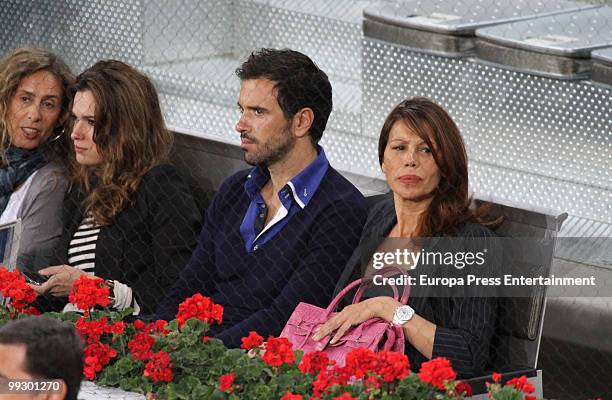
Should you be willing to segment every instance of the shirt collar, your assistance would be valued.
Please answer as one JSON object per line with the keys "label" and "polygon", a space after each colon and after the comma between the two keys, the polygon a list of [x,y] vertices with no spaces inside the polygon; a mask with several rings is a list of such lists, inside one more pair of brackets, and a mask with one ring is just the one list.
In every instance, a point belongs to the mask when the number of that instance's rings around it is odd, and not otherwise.
{"label": "shirt collar", "polygon": [[264,185],[265,185],[270,178],[269,171],[264,167],[260,166],[256,166],[249,171],[247,178],[244,185],[246,193],[253,202],[256,199]]}
{"label": "shirt collar", "polygon": [[[313,196],[318,188],[329,166],[329,162],[322,147],[317,144],[317,148],[318,155],[307,167],[294,177],[289,180],[287,185],[290,189],[294,199],[301,208],[305,207]],[[261,190],[270,178],[269,172],[266,167],[256,166],[248,173],[245,185],[245,190],[252,201],[259,195]]]}

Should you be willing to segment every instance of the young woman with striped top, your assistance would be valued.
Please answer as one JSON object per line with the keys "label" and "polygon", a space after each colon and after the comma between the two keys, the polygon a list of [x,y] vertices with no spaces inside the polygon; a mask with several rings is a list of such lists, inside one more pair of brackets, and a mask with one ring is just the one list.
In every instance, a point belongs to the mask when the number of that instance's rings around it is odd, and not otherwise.
{"label": "young woman with striped top", "polygon": [[201,221],[201,214],[197,208],[189,188],[173,167],[165,163],[172,144],[172,135],[165,127],[156,91],[150,80],[143,74],[124,63],[110,60],[98,62],[77,77],[75,97],[72,102],[72,130],[76,167],[63,209],[65,231],[56,254],[56,265],[40,270],[41,274],[50,275],[50,280],[34,289],[58,300],[64,311],[73,309],[66,299],[78,277],[82,274],[94,275],[105,279],[111,287],[111,306],[117,309],[134,308],[135,313],[149,314],[153,312],[158,301],[173,283],[195,247]]}

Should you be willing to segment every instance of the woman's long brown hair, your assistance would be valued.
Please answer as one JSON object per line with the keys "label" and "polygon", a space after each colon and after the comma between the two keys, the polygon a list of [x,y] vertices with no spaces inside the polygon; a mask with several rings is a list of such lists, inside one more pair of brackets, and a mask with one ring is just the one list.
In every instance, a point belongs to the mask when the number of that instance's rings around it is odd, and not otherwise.
{"label": "woman's long brown hair", "polygon": [[166,129],[156,89],[148,77],[125,63],[113,60],[107,60],[98,62],[77,77],[75,87],[76,92],[90,91],[95,99],[94,141],[103,162],[96,166],[76,165],[73,182],[83,187],[87,195],[83,205],[83,211],[92,215],[96,223],[103,225],[110,225],[117,214],[127,207],[138,187],[143,176],[153,167],[167,160],[173,141],[172,134]]}

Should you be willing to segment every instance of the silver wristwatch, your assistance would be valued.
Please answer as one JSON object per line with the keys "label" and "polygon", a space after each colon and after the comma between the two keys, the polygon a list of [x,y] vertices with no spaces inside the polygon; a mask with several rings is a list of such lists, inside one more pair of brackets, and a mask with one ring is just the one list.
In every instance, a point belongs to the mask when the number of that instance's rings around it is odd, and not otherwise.
{"label": "silver wristwatch", "polygon": [[398,326],[403,326],[407,322],[414,316],[415,312],[413,308],[407,305],[402,305],[397,308],[394,315],[392,323]]}

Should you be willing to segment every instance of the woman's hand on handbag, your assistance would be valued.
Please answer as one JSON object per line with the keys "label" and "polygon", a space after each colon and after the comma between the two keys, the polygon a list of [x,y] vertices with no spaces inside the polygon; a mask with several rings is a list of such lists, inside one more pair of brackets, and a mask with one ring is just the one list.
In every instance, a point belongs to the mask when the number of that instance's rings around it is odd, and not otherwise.
{"label": "woman's hand on handbag", "polygon": [[59,297],[67,297],[72,290],[74,283],[81,275],[85,274],[82,270],[66,265],[60,265],[58,266],[53,266],[42,269],[38,271],[39,274],[49,276],[49,279],[41,285],[30,285],[38,294],[45,294],[47,293]]}
{"label": "woman's hand on handbag", "polygon": [[396,309],[402,304],[390,297],[382,296],[368,299],[345,307],[342,311],[330,318],[327,322],[315,329],[315,333],[312,340],[318,341],[336,331],[330,342],[332,345],[341,339],[348,329],[369,319],[377,317],[385,320],[391,322]]}

